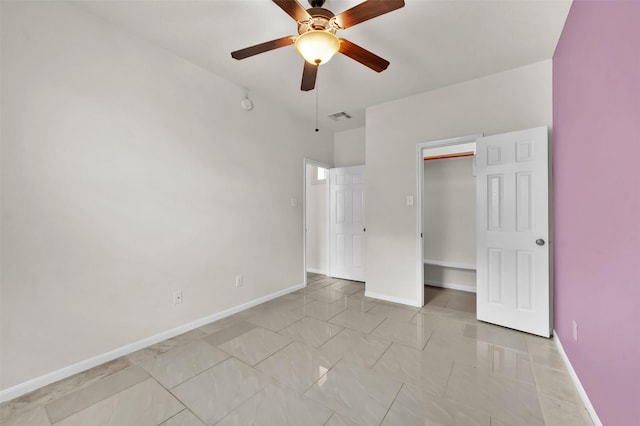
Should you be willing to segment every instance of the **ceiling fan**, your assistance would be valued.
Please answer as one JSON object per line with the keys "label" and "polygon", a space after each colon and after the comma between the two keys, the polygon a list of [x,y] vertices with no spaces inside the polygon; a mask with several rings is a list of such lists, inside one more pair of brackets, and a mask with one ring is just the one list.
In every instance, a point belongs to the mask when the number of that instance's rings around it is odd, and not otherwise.
{"label": "ceiling fan", "polygon": [[244,59],[265,52],[294,44],[301,55],[305,59],[302,78],[301,90],[305,91],[314,90],[319,65],[328,62],[335,53],[339,52],[378,72],[385,70],[390,65],[388,61],[357,45],[343,38],[338,38],[335,34],[339,31],[400,8],[405,5],[404,0],[367,0],[337,15],[323,7],[325,0],[308,0],[312,8],[306,9],[296,0],[272,0],[298,23],[298,36],[292,35],[269,41],[232,52],[231,56],[238,60]]}

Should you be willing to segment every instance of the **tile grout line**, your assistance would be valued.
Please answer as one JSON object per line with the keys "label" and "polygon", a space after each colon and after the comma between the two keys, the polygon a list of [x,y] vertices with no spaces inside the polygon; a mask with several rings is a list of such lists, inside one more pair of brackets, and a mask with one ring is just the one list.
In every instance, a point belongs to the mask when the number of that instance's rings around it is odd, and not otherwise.
{"label": "tile grout line", "polygon": [[380,422],[380,426],[382,424],[389,413],[399,394],[406,384],[403,381],[402,384],[398,390],[393,400],[389,406],[385,414]]}
{"label": "tile grout line", "polygon": [[[343,361],[343,357],[340,357],[326,372],[317,379],[312,382],[312,384],[307,387],[301,394],[310,399],[312,398],[306,396],[306,393],[324,377],[326,377],[330,371],[334,369],[337,364],[341,361]],[[315,401],[319,403],[321,402],[319,401]]]}
{"label": "tile grout line", "polygon": [[[274,352],[270,354],[265,358],[256,363],[252,368],[253,368],[259,371],[264,374],[268,374],[257,368],[257,367],[260,363],[261,364],[269,359],[286,348],[297,342],[301,343],[293,339],[291,339],[291,341],[284,346],[280,348]],[[285,337],[287,336],[282,336]]]}
{"label": "tile grout line", "polygon": [[232,356],[226,352],[220,349],[219,350],[223,353],[228,356],[220,361],[219,361],[205,369],[182,381],[176,384],[172,387],[168,388],[163,385],[149,373],[149,375],[157,381],[164,388],[168,390],[173,389],[192,379],[209,370],[215,367],[229,359]]}
{"label": "tile grout line", "polygon": [[412,324],[412,322],[417,316],[418,314],[423,315],[421,311],[421,310],[417,311],[416,311],[414,315],[413,315],[409,321],[410,324]]}
{"label": "tile grout line", "polygon": [[390,343],[380,356],[379,356],[369,369],[373,371],[374,368],[378,363],[391,347],[395,342],[391,341],[390,342]]}
{"label": "tile grout line", "polygon": [[328,343],[334,339],[346,330],[348,328],[342,327],[342,329],[337,333],[333,336],[328,339],[317,348],[315,348],[321,351],[321,347],[325,346]]}
{"label": "tile grout line", "polygon": [[380,327],[383,323],[389,319],[389,318],[385,316],[383,320],[375,327],[368,333],[364,333],[367,335],[372,335],[373,332]]}
{"label": "tile grout line", "polygon": [[[286,326],[280,330],[275,333],[278,334],[284,337],[288,337],[281,333],[281,332],[290,327],[300,322],[304,321],[307,317],[307,316],[303,314],[303,317],[298,320],[297,320]],[[294,338],[293,340],[295,340]]]}
{"label": "tile grout line", "polygon": [[[162,421],[163,422],[159,424],[160,426],[165,423],[174,418],[182,413],[186,411],[191,411],[185,406],[187,405],[182,404],[184,408],[178,412],[166,419]],[[195,414],[194,415],[195,417]],[[197,416],[196,417],[197,419]]]}
{"label": "tile grout line", "polygon": [[444,394],[445,396],[448,387],[450,383],[451,377],[453,373],[454,368],[456,364],[456,360],[452,360],[452,363],[451,368],[447,377],[447,379],[444,387],[443,388],[442,395],[440,395],[444,400],[445,398]]}
{"label": "tile grout line", "polygon": [[323,423],[323,426],[326,426],[337,413],[334,409],[333,412],[333,413],[326,422]]}
{"label": "tile grout line", "polygon": [[433,336],[434,332],[433,328],[430,333],[428,339],[427,337],[426,341],[420,350],[420,351],[424,353],[424,350],[430,341]]}

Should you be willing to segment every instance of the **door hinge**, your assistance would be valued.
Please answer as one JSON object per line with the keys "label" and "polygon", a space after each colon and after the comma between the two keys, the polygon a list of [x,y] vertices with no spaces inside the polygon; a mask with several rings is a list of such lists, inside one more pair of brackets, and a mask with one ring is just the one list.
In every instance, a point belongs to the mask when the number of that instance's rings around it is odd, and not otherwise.
{"label": "door hinge", "polygon": [[420,237],[423,238],[423,233],[420,233]]}

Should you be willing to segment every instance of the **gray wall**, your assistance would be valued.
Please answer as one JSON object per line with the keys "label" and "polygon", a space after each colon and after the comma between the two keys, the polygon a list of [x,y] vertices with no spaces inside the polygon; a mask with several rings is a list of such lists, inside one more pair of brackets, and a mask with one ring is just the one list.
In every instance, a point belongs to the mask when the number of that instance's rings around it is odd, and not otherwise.
{"label": "gray wall", "polygon": [[[249,113],[240,108],[243,89],[64,2],[2,2],[2,106],[1,329],[0,364],[3,389],[16,385],[256,299],[304,283],[302,232],[303,157],[333,162],[332,135],[308,131],[313,125],[299,122],[281,108],[252,93],[255,109]],[[184,302],[174,306],[171,293],[182,289]],[[244,288],[235,288],[235,275],[244,274]],[[300,201],[292,208],[291,197]]]}
{"label": "gray wall", "polygon": [[343,167],[356,166],[365,164],[365,128],[363,127],[334,133],[334,163],[335,167]]}

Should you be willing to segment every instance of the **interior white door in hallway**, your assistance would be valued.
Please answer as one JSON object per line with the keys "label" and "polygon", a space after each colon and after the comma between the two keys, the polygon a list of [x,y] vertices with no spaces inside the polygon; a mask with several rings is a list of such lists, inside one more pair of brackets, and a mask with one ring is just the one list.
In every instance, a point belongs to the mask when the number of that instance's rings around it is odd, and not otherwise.
{"label": "interior white door in hallway", "polygon": [[330,169],[329,181],[330,189],[330,276],[357,281],[365,281],[365,261],[366,257],[365,246],[365,166],[355,166]]}
{"label": "interior white door in hallway", "polygon": [[477,319],[549,338],[551,330],[550,263],[549,237],[548,132],[546,127],[532,129],[480,138],[477,142],[476,164],[477,186]]}

